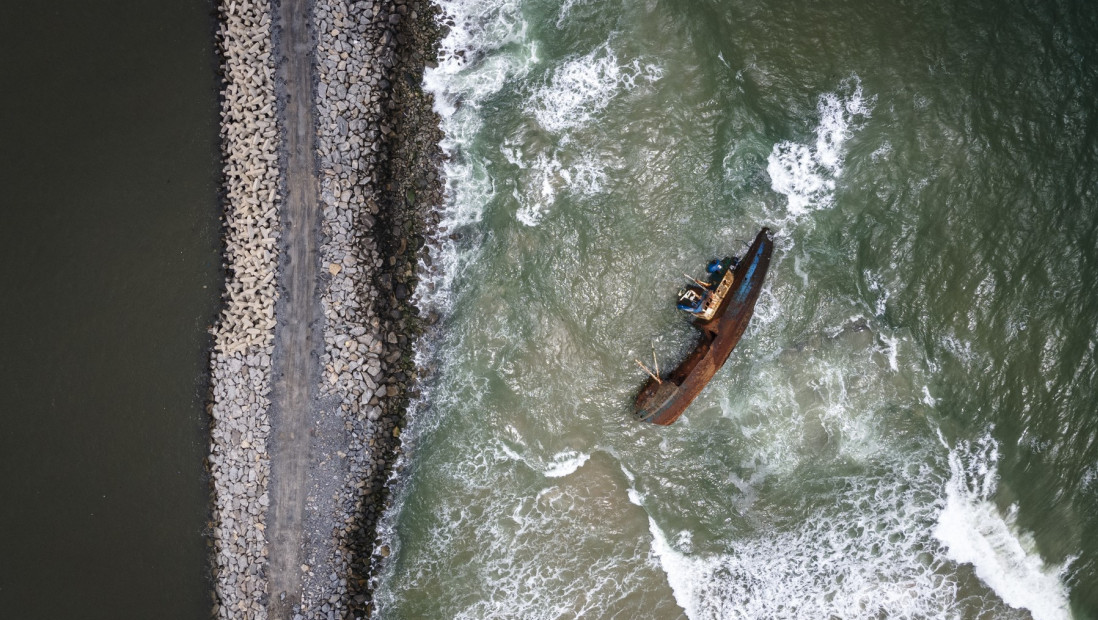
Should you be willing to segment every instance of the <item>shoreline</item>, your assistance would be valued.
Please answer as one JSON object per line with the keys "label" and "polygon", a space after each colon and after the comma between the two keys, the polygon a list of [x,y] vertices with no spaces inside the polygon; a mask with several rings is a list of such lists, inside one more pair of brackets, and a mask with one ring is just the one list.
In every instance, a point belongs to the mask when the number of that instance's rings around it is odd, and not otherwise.
{"label": "shoreline", "polygon": [[[371,577],[388,548],[377,540],[376,525],[388,500],[388,481],[401,447],[400,430],[416,378],[412,349],[422,325],[411,299],[442,198],[439,120],[421,86],[423,68],[435,58],[439,36],[436,6],[426,1],[358,2],[315,0],[308,24],[312,45],[308,51],[300,49],[300,32],[288,53],[307,53],[314,73],[311,107],[316,146],[313,156],[320,229],[312,239],[319,251],[311,258],[320,274],[304,288],[287,288],[293,253],[302,251],[286,212],[289,201],[287,131],[293,99],[282,76],[288,62],[279,4],[222,2],[219,8],[222,90],[225,290],[211,358],[210,416],[211,560],[215,617],[368,617],[372,612]],[[316,334],[306,370],[289,365],[283,352],[295,329]],[[292,409],[280,395],[307,387],[307,433],[295,432],[284,415]],[[287,309],[305,291],[321,318],[302,327]],[[282,472],[298,457],[304,476]]]}

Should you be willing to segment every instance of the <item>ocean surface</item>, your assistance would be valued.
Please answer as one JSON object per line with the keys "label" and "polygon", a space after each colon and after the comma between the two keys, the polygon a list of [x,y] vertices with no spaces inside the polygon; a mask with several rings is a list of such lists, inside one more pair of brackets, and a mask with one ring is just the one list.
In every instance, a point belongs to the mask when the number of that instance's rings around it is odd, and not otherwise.
{"label": "ocean surface", "polygon": [[205,532],[210,491],[202,463],[208,448],[204,404],[208,386],[208,326],[216,318],[220,296],[218,86],[213,1],[61,1],[6,2],[0,14],[0,368],[0,617],[15,619],[191,619],[208,617],[211,604]]}
{"label": "ocean surface", "polygon": [[[1085,1],[858,2],[442,0],[450,25],[440,62],[427,76],[447,133],[447,240],[418,291],[420,305],[444,316],[441,336],[420,343],[421,362],[431,371],[404,434],[408,451],[385,524],[394,547],[377,585],[382,618],[1098,618],[1098,290],[1098,4]],[[631,404],[646,375],[633,362],[656,356],[665,372],[691,348],[695,334],[673,303],[684,273],[701,274],[708,259],[738,251],[764,225],[775,230],[775,256],[751,326],[727,364],[679,422],[665,429],[631,421]]]}

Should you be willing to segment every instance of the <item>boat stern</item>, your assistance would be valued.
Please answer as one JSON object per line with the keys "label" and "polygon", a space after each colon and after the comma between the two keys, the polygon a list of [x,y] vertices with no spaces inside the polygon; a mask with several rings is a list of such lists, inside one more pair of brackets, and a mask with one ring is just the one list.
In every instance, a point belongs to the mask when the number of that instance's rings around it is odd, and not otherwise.
{"label": "boat stern", "polygon": [[638,396],[634,414],[634,418],[640,421],[650,422],[657,418],[674,403],[680,392],[680,387],[668,379],[660,383],[650,382],[654,386],[654,390],[647,386]]}

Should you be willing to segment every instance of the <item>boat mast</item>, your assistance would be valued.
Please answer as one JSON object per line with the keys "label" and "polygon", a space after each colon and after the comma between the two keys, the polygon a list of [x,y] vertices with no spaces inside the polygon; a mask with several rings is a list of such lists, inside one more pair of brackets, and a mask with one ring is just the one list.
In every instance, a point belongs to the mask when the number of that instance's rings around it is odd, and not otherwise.
{"label": "boat mast", "polygon": [[684,273],[683,275],[690,280],[695,284],[704,289],[708,289],[709,288],[708,284],[702,282],[696,279],[689,275]]}
{"label": "boat mast", "polygon": [[656,373],[655,373],[638,360],[634,359],[637,365],[639,366],[648,374],[659,384],[662,384],[662,381]]}

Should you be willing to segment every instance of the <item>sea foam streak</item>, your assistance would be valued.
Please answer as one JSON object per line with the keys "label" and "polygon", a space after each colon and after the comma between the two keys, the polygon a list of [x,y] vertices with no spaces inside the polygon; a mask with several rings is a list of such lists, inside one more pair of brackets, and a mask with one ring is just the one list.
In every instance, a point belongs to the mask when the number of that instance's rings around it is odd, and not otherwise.
{"label": "sea foam streak", "polygon": [[527,23],[522,15],[519,1],[458,0],[446,3],[446,12],[456,25],[441,43],[439,66],[425,71],[424,86],[435,97],[435,109],[440,114],[445,135],[442,146],[449,158],[444,168],[448,194],[446,214],[448,223],[458,225],[479,220],[483,206],[494,196],[494,184],[482,166],[475,166],[468,150],[483,124],[481,105],[485,100],[501,90],[506,84],[523,76],[537,63],[537,42],[527,39]]}
{"label": "sea foam streak", "polygon": [[544,142],[540,140],[527,140],[525,135],[517,136],[501,149],[507,160],[522,170],[522,182],[517,183],[512,195],[518,204],[516,219],[528,226],[538,225],[563,188],[575,195],[591,195],[601,191],[606,177],[605,164],[601,155],[578,148],[572,134],[591,124],[621,92],[631,91],[640,83],[651,83],[659,79],[662,74],[658,66],[637,61],[622,63],[609,42],[605,42],[586,55],[573,57],[554,69],[540,86],[536,87],[524,105],[526,112],[536,119],[542,130],[552,135],[555,146],[525,146],[521,144]]}
{"label": "sea foam streak", "polygon": [[786,196],[788,201],[788,215],[794,220],[812,211],[832,207],[834,199],[835,181],[842,173],[845,153],[844,145],[860,122],[869,117],[872,100],[865,100],[859,78],[853,76],[842,83],[837,93],[828,93],[820,96],[817,108],[820,120],[815,132],[816,140],[814,146],[785,140],[775,145],[768,159],[767,171],[774,191]]}
{"label": "sea foam streak", "polygon": [[[964,615],[955,598],[957,583],[943,574],[923,551],[933,546],[928,530],[934,516],[935,477],[929,466],[912,471],[897,463],[877,477],[850,478],[849,485],[835,496],[833,508],[793,523],[735,541],[730,551],[719,553],[697,553],[673,539],[689,541],[690,536],[669,536],[651,519],[652,549],[667,576],[676,600],[691,620],[744,618],[953,618]],[[1001,611],[993,601],[980,609],[984,613]]]}
{"label": "sea foam streak", "polygon": [[[445,136],[440,145],[448,157],[443,167],[446,193],[439,230],[444,235],[455,228],[480,222],[484,207],[495,195],[496,184],[486,165],[471,152],[474,141],[483,126],[482,105],[485,100],[528,72],[537,62],[537,42],[528,38],[528,25],[522,14],[520,0],[447,0],[442,8],[452,25],[446,37],[441,41],[438,66],[424,71],[424,89],[432,94]],[[423,275],[415,293],[417,307],[447,315],[453,305],[453,282],[463,266],[476,259],[476,251],[460,253],[455,244],[440,237],[431,249],[431,265],[421,262],[420,271]],[[423,385],[421,398],[410,403],[406,427],[401,436],[403,447],[395,472],[410,465],[416,441],[438,422],[438,418],[421,415],[432,397],[430,385]],[[379,539],[392,550],[394,559],[400,554],[401,540],[396,534],[395,526],[408,492],[407,479],[394,475],[389,484],[394,498],[379,524]],[[375,578],[377,601],[381,609],[395,598],[386,577],[393,570],[392,563],[383,563],[380,577]],[[420,339],[416,348],[416,366],[424,368],[437,357],[427,339]],[[435,401],[436,408],[444,406]]]}
{"label": "sea foam streak", "polygon": [[565,62],[554,70],[547,84],[537,90],[527,103],[527,110],[546,131],[556,133],[585,125],[592,121],[597,113],[605,108],[620,89],[629,90],[636,86],[638,78],[651,82],[657,80],[662,72],[654,65],[642,66],[638,60],[623,66],[609,45],[605,43],[588,54]]}
{"label": "sea foam streak", "polygon": [[600,192],[606,179],[606,174],[601,163],[593,155],[586,155],[567,165],[560,163],[560,152],[554,152],[551,156],[543,153],[537,155],[532,163],[526,163],[516,151],[504,151],[510,162],[516,165],[523,171],[519,174],[525,182],[516,185],[512,195],[519,205],[516,218],[522,223],[528,226],[537,226],[548,207],[554,203],[559,193],[563,190],[573,195],[590,196]]}
{"label": "sea foam streak", "polygon": [[564,0],[560,7],[556,24],[557,28],[562,28],[570,15],[572,8],[578,4],[583,5],[588,4],[591,0]]}
{"label": "sea foam streak", "polygon": [[[431,509],[415,515],[417,536],[404,542],[399,552],[414,558],[414,566],[402,566],[399,581],[392,581],[391,574],[378,593],[380,617],[421,617],[408,610],[409,600],[397,600],[398,594],[433,592],[430,617],[483,619],[526,618],[600,617],[629,595],[636,585],[658,578],[658,570],[648,556],[648,543],[642,530],[617,513],[606,513],[603,508],[624,490],[611,460],[568,449],[547,455],[527,445],[507,445],[514,440],[514,429],[498,429],[507,439],[493,433],[453,438],[463,458],[432,461],[431,476],[421,478],[417,484],[431,486]],[[403,609],[407,616],[393,616],[392,607]],[[639,617],[635,610],[620,617]]]}
{"label": "sea foam streak", "polygon": [[1071,618],[1067,589],[1062,580],[1071,559],[1060,565],[1046,565],[1038,553],[1032,536],[1018,530],[1015,521],[1015,507],[1004,517],[992,501],[997,485],[998,446],[989,433],[975,442],[961,441],[949,454],[950,478],[946,485],[946,501],[933,534],[948,550],[948,557],[956,562],[972,564],[978,577],[1009,605],[1029,610],[1035,620],[1058,620]]}
{"label": "sea foam streak", "polygon": [[[446,186],[446,202],[442,210],[441,229],[446,232],[481,220],[484,208],[496,194],[496,182],[484,161],[471,152],[473,142],[483,126],[482,104],[485,100],[528,73],[537,62],[537,41],[528,38],[528,25],[522,14],[520,0],[453,0],[445,3],[447,18],[455,24],[440,44],[439,65],[424,72],[424,88],[434,96],[435,110],[440,116],[444,135],[441,146],[447,156],[443,169]],[[451,301],[450,293],[454,278],[464,264],[475,259],[475,253],[460,256],[451,242],[440,242],[432,253],[432,266],[421,265],[425,277],[417,291],[419,307],[446,311]]]}
{"label": "sea foam streak", "polygon": [[590,459],[590,455],[569,450],[554,455],[544,473],[545,477],[557,478],[567,476],[575,472],[581,467]]}

